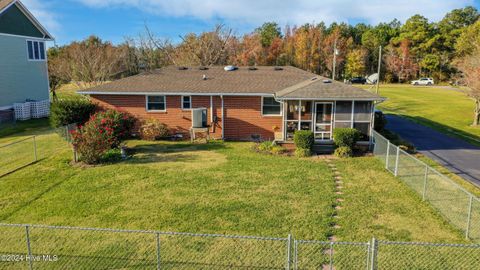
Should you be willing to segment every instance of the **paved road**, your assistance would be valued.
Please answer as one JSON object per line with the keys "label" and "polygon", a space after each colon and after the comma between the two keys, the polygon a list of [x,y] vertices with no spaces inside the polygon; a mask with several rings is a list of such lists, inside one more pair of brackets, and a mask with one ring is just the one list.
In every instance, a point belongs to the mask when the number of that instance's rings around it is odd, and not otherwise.
{"label": "paved road", "polygon": [[462,140],[444,134],[430,128],[400,117],[391,115],[387,115],[388,124],[386,128],[398,134],[403,138],[414,144],[419,152],[435,160],[453,172],[474,184],[480,187],[480,148]]}

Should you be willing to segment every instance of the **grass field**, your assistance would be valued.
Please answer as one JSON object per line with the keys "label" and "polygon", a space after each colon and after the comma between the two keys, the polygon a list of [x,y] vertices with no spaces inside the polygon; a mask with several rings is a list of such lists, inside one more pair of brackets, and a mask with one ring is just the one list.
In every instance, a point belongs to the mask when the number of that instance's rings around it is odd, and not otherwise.
{"label": "grass field", "polygon": [[[459,137],[475,144],[480,145],[480,127],[472,127],[474,103],[460,88],[442,87],[429,87],[415,86],[400,84],[387,84],[380,86],[380,95],[387,98],[385,102],[379,105],[379,109],[385,112],[399,115],[446,133]],[[367,90],[371,86],[362,86]]]}
{"label": "grass field", "polygon": [[[21,123],[0,135],[0,164],[11,161],[2,157],[16,155],[1,145],[36,134],[39,161],[0,178],[0,223],[19,223],[186,232],[268,236],[285,238],[290,233],[297,239],[325,240],[333,234],[338,241],[368,242],[373,236],[381,240],[467,243],[462,234],[449,224],[408,187],[390,174],[375,157],[366,157],[334,161],[344,179],[343,196],[335,193],[333,175],[323,158],[298,159],[293,157],[263,155],[250,150],[252,143],[228,143],[192,144],[185,142],[150,142],[135,140],[127,141],[134,153],[130,159],[122,162],[94,167],[71,165],[71,150],[67,143],[48,127],[44,120]],[[48,268],[89,268],[110,267],[139,269],[156,266],[155,235],[82,231],[53,230],[45,228],[30,228],[32,250],[39,254],[56,254],[62,257],[60,264],[35,263],[36,267]],[[243,239],[161,235],[162,257],[167,268],[198,269],[199,265],[186,265],[181,263],[235,262],[241,265],[256,265],[281,269],[285,262],[285,241],[263,241]],[[25,229],[21,227],[0,227],[0,254],[25,253]],[[364,247],[340,246],[336,247],[336,269],[351,269],[358,266],[355,262],[364,262]],[[323,246],[302,245],[301,263],[307,269],[317,269],[329,261]],[[382,256],[393,256],[387,261],[401,263],[406,257],[398,258],[394,250]],[[0,264],[7,269],[18,264]],[[333,229],[333,221],[341,227]],[[445,266],[443,256],[438,262]],[[333,210],[339,204],[341,209]]]}
{"label": "grass field", "polygon": [[346,214],[341,216],[342,231],[336,232],[331,230],[332,213],[335,202],[334,186],[331,172],[322,160],[314,159],[301,160],[291,157],[268,156],[252,152],[250,143],[214,143],[206,145],[194,145],[184,142],[149,142],[133,140],[127,143],[135,152],[132,158],[120,163],[94,167],[81,167],[70,164],[71,150],[65,141],[46,126],[0,138],[0,145],[34,134],[37,135],[39,162],[1,178],[0,185],[0,222],[141,229],[152,229],[171,231],[257,235],[283,237],[292,232],[297,238],[324,240],[334,232],[342,239],[366,241],[373,236],[386,240],[427,241],[462,241],[461,234],[453,229],[429,207],[421,202],[417,196],[382,168],[373,157],[337,161],[348,178],[344,210]]}

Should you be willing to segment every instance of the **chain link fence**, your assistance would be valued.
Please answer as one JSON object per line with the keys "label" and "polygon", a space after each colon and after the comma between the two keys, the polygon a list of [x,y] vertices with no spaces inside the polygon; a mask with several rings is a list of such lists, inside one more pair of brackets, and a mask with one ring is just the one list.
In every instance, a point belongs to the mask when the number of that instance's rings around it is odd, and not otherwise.
{"label": "chain link fence", "polygon": [[4,176],[26,166],[30,165],[38,160],[37,153],[36,136],[32,136],[17,141],[1,145],[0,146],[0,177]]}
{"label": "chain link fence", "polygon": [[368,270],[387,269],[477,269],[480,258],[480,245],[417,243],[378,241],[374,239],[370,242],[332,242],[293,240],[291,236],[279,238],[210,234],[179,233],[152,231],[104,229],[20,224],[0,224],[0,269],[189,269],[318,269],[339,270],[364,269]]}
{"label": "chain link fence", "polygon": [[60,136],[66,140],[67,142],[71,143],[72,139],[72,137],[71,133],[76,130],[77,130],[78,126],[77,123],[73,123],[63,126],[61,126],[55,129],[55,132]]}
{"label": "chain link fence", "polygon": [[377,132],[373,132],[374,142],[375,142],[373,154],[377,157],[385,164],[385,168],[400,179],[422,197],[424,201],[428,202],[453,225],[464,232],[466,237],[473,240],[480,241],[480,199],[460,186],[448,177],[406,152],[399,147],[391,143],[384,137]]}

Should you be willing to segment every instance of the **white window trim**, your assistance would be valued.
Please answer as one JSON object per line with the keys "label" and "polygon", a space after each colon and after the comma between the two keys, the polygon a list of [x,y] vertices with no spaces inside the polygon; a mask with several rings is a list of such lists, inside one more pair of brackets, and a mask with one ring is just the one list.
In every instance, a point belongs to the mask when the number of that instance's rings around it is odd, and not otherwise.
{"label": "white window trim", "polygon": [[[181,109],[184,110],[191,110],[192,108],[192,96],[188,95],[182,95],[181,98]],[[184,97],[189,97],[190,108],[185,108],[184,105]]]}
{"label": "white window trim", "polygon": [[278,114],[264,114],[264,110],[263,112],[264,106],[264,97],[272,98],[276,99],[272,96],[261,96],[261,105],[260,103],[261,109],[261,113],[262,117],[278,117],[283,115],[283,103],[281,102],[279,102],[280,106],[280,113]]}
{"label": "white window trim", "polygon": [[[28,39],[27,38],[25,45],[26,43],[27,60],[33,62],[42,62],[47,61],[47,54],[45,41],[40,40]],[[28,43],[30,40],[32,43],[32,49],[34,50],[34,43],[43,43],[44,57],[44,59],[31,59],[29,58]],[[41,56],[40,47],[40,45],[38,45],[39,49],[39,57]],[[35,51],[34,51],[33,50],[33,55],[35,58]]]}
{"label": "white window trim", "polygon": [[[166,112],[167,110],[167,99],[165,95],[146,95],[145,98],[145,108],[147,112]],[[149,97],[152,96],[163,96],[164,98],[164,105],[165,109],[163,110],[150,110],[148,109]]]}

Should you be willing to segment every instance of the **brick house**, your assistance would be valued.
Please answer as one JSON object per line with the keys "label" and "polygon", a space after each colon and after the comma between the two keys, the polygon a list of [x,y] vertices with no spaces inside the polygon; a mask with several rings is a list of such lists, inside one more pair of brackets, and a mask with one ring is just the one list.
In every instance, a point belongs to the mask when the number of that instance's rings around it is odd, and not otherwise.
{"label": "brick house", "polygon": [[207,121],[211,135],[215,138],[229,140],[249,140],[259,137],[264,140],[274,140],[285,143],[292,142],[294,130],[312,130],[318,144],[332,144],[332,130],[336,127],[353,127],[361,131],[364,143],[369,143],[372,129],[375,103],[384,100],[380,96],[350,85],[330,80],[312,73],[288,66],[282,67],[234,67],[231,71],[223,67],[176,67],[170,66],[100,85],[78,93],[87,95],[101,106],[128,112],[141,119],[155,118],[166,124],[173,134],[179,133],[188,134],[192,124],[191,108],[207,108]]}

